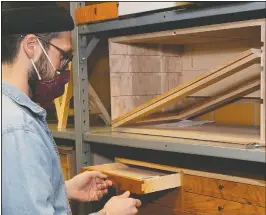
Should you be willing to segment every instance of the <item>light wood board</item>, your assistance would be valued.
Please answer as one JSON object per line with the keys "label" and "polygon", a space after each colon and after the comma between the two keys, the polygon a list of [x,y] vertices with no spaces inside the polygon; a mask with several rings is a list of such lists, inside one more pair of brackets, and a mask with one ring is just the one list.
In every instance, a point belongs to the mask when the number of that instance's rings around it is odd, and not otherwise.
{"label": "light wood board", "polygon": [[106,110],[104,106],[96,93],[92,87],[90,83],[88,84],[89,88],[88,90],[90,99],[92,99],[92,100],[96,106],[97,106],[101,113],[100,112],[100,116],[104,121],[107,125],[110,125],[111,121],[111,118],[109,114]]}
{"label": "light wood board", "polygon": [[236,99],[240,99],[241,97],[246,95],[252,92],[259,90],[260,86],[260,77],[258,77],[254,80],[252,80],[247,83],[245,83],[239,87],[231,89],[230,91],[227,91],[222,94],[218,95],[213,98],[210,98],[209,100],[201,102],[200,103],[195,105],[190,108],[186,109],[180,113],[178,114],[173,115],[164,117],[159,117],[143,120],[138,123],[163,122],[174,121],[187,119],[194,116],[198,115],[203,112],[206,113],[213,110],[218,108],[227,103]]}
{"label": "light wood board", "polygon": [[[251,48],[261,49],[261,43],[259,39],[249,39],[251,40],[238,41],[234,42],[212,43],[199,44],[187,45],[184,46],[184,51],[182,54],[182,74],[181,83],[188,81],[218,65],[237,56],[240,53]],[[260,63],[258,63],[246,68],[235,74],[208,87],[193,94],[192,96],[213,96],[214,93],[218,91],[218,92],[231,87],[245,81],[247,81],[255,75],[260,75],[261,71]],[[258,91],[245,96],[249,98],[260,98],[260,91]]]}
{"label": "light wood board", "polygon": [[67,123],[70,110],[70,101],[73,96],[73,77],[72,64],[69,65],[70,71],[70,79],[69,83],[65,84],[65,90],[62,96],[59,97],[54,100],[58,122],[57,128],[61,130],[61,129],[65,129],[67,127]]}
{"label": "light wood board", "polygon": [[[195,27],[184,29],[178,29],[160,32],[154,32],[152,35],[149,33],[139,35],[125,36],[113,38],[109,40],[110,42],[125,43],[142,43],[140,42],[146,43],[151,42],[157,38],[163,39],[169,37],[173,38],[173,36],[186,35],[186,36],[195,34],[199,37],[202,33],[203,37],[207,33],[213,37],[224,37],[238,40],[241,39],[248,39],[254,36],[254,30],[258,31],[256,26],[260,27],[265,21],[265,19],[258,19],[256,20],[249,20],[237,22],[224,23],[204,26]],[[209,36],[209,42],[212,40]],[[158,43],[158,40],[155,42]],[[212,33],[213,35],[209,34]],[[219,34],[216,33],[219,32]]]}
{"label": "light wood board", "polygon": [[212,125],[193,126],[184,128],[177,127],[157,126],[151,125],[141,126],[121,127],[113,128],[113,131],[118,132],[140,134],[159,136],[172,137],[199,140],[213,141],[229,143],[240,144],[246,144],[257,143],[265,146],[265,142],[260,139],[259,127],[241,126],[228,126],[216,125],[210,124]]}

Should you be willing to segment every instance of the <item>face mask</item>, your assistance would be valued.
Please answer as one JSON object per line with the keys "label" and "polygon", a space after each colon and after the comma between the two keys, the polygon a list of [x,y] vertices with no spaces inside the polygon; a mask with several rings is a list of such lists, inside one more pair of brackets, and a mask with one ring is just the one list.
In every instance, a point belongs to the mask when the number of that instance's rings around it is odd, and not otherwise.
{"label": "face mask", "polygon": [[39,80],[31,81],[30,83],[32,94],[32,100],[35,102],[41,104],[39,105],[44,105],[48,103],[53,101],[54,99],[63,95],[65,88],[65,84],[69,82],[70,80],[70,72],[69,70],[65,70],[65,71],[49,80]]}
{"label": "face mask", "polygon": [[[65,84],[69,82],[70,80],[70,72],[69,70],[65,70],[60,72],[61,73],[57,72],[56,73],[54,77],[48,80],[42,80],[42,79],[38,70],[35,64],[31,58],[31,62],[37,74],[38,80],[34,79],[29,81],[30,89],[31,87],[32,100],[35,102],[41,104],[39,105],[44,105],[48,103],[53,101],[54,99],[63,95],[65,88]],[[39,43],[42,49],[48,60],[54,69],[56,71],[51,61],[42,45],[38,40]]]}

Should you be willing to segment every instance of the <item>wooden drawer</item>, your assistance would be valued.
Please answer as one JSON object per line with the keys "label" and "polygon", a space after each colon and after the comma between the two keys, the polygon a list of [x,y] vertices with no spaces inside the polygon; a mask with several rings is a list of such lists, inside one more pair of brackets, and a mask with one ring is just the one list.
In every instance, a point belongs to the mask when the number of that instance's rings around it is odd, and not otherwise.
{"label": "wooden drawer", "polygon": [[186,192],[184,192],[183,201],[183,211],[192,212],[202,215],[265,215],[265,208],[240,203],[232,201],[229,201],[212,197],[197,194]]}
{"label": "wooden drawer", "polygon": [[62,167],[64,166],[68,166],[68,156],[69,155],[60,153],[60,160]]}
{"label": "wooden drawer", "polygon": [[159,204],[154,203],[150,203],[150,204],[142,206],[139,210],[139,213],[136,215],[200,215],[196,213],[187,212],[183,212],[174,208],[171,208],[163,206]]}
{"label": "wooden drawer", "polygon": [[132,166],[119,163],[113,163],[109,164],[100,165],[96,166],[84,167],[81,171],[93,170],[100,171],[108,176],[108,177],[119,190],[127,190],[133,193],[138,194],[143,194],[170,189],[171,188],[176,188],[181,186],[181,182],[180,173],[169,172],[169,171],[158,170],[136,166]]}
{"label": "wooden drawer", "polygon": [[75,149],[74,151],[73,147],[65,146],[58,146],[59,155],[62,168],[63,174],[64,174],[64,178],[65,180],[69,180],[70,179],[76,175],[76,170],[75,153]]}
{"label": "wooden drawer", "polygon": [[242,203],[256,206],[265,207],[265,198],[266,200],[265,191],[265,187],[246,184],[222,180],[215,179],[196,176],[190,175],[184,175],[184,179],[183,184],[184,191],[194,193],[210,196]]}

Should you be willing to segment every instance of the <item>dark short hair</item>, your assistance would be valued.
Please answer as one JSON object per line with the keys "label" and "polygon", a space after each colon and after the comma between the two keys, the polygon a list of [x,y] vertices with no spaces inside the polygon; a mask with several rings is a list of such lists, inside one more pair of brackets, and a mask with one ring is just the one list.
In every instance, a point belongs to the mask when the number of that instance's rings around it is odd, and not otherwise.
{"label": "dark short hair", "polygon": [[[1,62],[5,64],[13,64],[17,57],[18,53],[19,52],[21,43],[24,38],[22,35],[10,35],[6,36],[2,36],[2,44],[1,46],[2,60]],[[49,41],[59,36],[59,33],[57,32],[53,33],[49,33],[35,34],[35,35],[45,39],[47,41]],[[49,45],[40,40],[40,41],[46,50],[49,48]]]}

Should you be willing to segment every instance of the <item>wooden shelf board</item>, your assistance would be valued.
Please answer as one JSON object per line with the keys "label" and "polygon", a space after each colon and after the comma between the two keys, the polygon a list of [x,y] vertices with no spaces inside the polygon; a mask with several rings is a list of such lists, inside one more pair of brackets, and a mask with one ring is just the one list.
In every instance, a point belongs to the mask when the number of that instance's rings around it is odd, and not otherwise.
{"label": "wooden shelf board", "polygon": [[265,142],[260,140],[260,131],[259,127],[241,126],[230,126],[211,124],[207,124],[200,126],[195,126],[183,128],[178,127],[156,126],[152,125],[138,126],[133,126],[121,127],[113,128],[113,131],[117,132],[128,133],[141,134],[159,136],[171,137],[175,137],[189,139],[201,140],[222,142],[239,144],[243,144],[258,143],[265,146]]}

